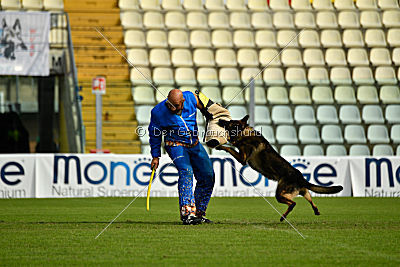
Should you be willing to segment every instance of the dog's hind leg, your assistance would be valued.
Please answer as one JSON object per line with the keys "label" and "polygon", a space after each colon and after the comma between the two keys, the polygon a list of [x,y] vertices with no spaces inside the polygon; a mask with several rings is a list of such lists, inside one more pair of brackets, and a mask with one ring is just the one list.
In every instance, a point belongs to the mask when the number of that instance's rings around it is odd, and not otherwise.
{"label": "dog's hind leg", "polygon": [[317,207],[313,202],[311,196],[311,195],[308,189],[305,188],[300,191],[300,195],[302,195],[311,205],[315,215],[320,215],[320,213]]}
{"label": "dog's hind leg", "polygon": [[276,198],[279,203],[287,204],[288,206],[288,208],[285,213],[281,215],[280,221],[282,222],[293,209],[295,207],[296,203],[291,199],[293,196],[293,194],[283,193],[283,191],[278,191],[277,189]]}

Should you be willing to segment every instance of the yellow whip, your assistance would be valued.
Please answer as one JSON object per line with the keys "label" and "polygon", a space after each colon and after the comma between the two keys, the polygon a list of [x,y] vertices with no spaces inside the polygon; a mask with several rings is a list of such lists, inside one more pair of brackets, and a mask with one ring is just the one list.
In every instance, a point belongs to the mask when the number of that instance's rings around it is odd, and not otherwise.
{"label": "yellow whip", "polygon": [[150,208],[150,202],[149,204],[150,199],[150,195],[151,187],[153,179],[155,173],[155,169],[152,169],[152,171],[149,182],[147,193],[147,198],[146,207],[148,212]]}

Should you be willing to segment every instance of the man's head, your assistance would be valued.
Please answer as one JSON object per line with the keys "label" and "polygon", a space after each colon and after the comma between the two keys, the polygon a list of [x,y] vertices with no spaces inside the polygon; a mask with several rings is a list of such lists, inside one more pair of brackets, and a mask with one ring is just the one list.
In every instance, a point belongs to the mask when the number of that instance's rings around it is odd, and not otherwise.
{"label": "man's head", "polygon": [[179,89],[174,89],[169,92],[167,102],[166,100],[166,105],[169,110],[173,113],[179,115],[181,115],[182,114],[183,106],[185,100],[182,93]]}

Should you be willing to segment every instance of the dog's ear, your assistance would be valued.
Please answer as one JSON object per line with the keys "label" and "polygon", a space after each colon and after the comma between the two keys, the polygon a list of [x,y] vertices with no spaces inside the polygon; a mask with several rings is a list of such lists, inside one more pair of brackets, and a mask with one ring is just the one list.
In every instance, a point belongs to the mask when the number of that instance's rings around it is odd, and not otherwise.
{"label": "dog's ear", "polygon": [[248,118],[249,120],[249,115],[246,115],[245,117],[241,119],[241,122],[247,124]]}
{"label": "dog's ear", "polygon": [[2,22],[2,26],[3,28],[7,27],[7,24],[5,18],[3,18]]}

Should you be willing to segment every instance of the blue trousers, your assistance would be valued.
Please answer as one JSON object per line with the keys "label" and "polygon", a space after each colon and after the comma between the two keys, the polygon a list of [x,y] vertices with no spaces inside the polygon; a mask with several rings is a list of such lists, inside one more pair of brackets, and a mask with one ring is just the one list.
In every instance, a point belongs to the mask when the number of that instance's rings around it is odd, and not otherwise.
{"label": "blue trousers", "polygon": [[[205,212],[207,208],[213,189],[215,181],[214,173],[211,161],[207,153],[202,145],[199,142],[195,147],[190,148],[179,146],[166,146],[165,148],[170,157],[174,162],[179,174],[178,185],[180,207],[183,207],[187,205],[196,207],[197,211]],[[193,173],[196,180],[196,187],[193,194]]]}

